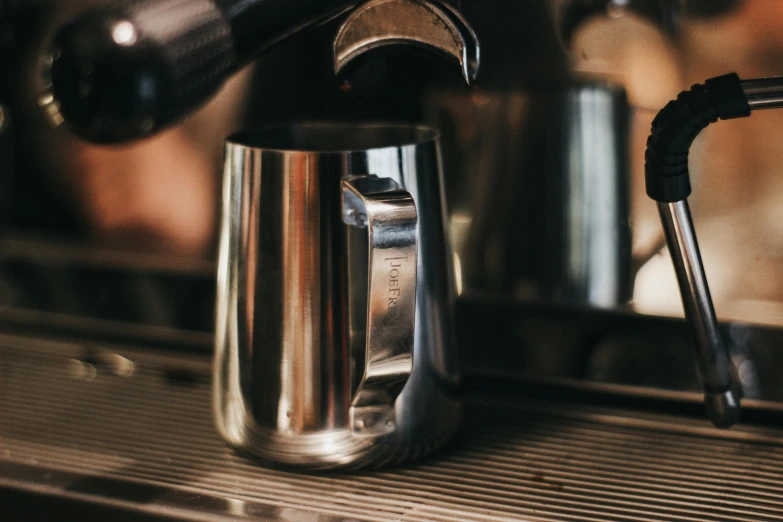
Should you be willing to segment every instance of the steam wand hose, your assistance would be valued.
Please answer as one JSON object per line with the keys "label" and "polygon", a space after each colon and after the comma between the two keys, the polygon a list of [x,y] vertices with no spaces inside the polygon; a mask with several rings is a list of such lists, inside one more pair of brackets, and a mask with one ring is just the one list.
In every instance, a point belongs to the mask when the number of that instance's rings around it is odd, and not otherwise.
{"label": "steam wand hose", "polygon": [[670,101],[657,115],[653,122],[645,156],[646,193],[656,201],[677,277],[685,314],[695,343],[697,360],[705,392],[705,407],[707,415],[716,426],[724,428],[737,423],[740,413],[740,387],[733,384],[731,358],[720,334],[687,201],[691,191],[688,168],[688,155],[691,144],[700,131],[715,121],[749,116],[752,110],[778,108],[783,107],[783,77],[756,79],[743,81],[734,73],[707,80],[679,94],[676,100]]}

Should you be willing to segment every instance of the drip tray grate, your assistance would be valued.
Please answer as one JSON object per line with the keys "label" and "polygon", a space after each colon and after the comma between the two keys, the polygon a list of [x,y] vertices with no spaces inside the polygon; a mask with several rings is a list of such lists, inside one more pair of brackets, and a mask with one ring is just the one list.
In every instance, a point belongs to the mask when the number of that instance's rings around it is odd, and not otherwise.
{"label": "drip tray grate", "polygon": [[514,400],[488,395],[468,395],[462,435],[448,449],[422,462],[393,469],[356,473],[308,474],[265,468],[234,453],[222,443],[212,426],[208,360],[192,356],[175,356],[95,348],[25,339],[0,346],[0,485],[47,493],[183,519],[202,520],[235,520],[245,518],[315,522],[338,520],[395,521],[708,521],[783,520],[783,430],[718,432],[699,419],[675,421],[661,416],[642,416],[565,404]]}

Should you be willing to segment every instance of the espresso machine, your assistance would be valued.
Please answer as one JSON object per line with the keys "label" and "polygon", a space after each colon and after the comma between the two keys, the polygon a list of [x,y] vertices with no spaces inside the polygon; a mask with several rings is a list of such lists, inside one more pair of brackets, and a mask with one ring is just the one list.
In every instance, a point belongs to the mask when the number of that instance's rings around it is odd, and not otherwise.
{"label": "espresso machine", "polygon": [[[36,32],[35,63],[35,86],[29,93],[42,127],[62,139],[64,154],[132,165],[152,145],[203,122],[220,129],[222,184],[215,184],[215,241],[197,255],[85,235],[90,225],[21,210],[47,206],[34,189],[50,178],[32,176],[19,186],[20,165],[35,165],[19,145],[7,191],[13,204],[0,250],[0,494],[13,519],[54,519],[319,520],[775,520],[783,517],[779,504],[782,400],[775,375],[781,338],[770,298],[732,297],[728,268],[737,239],[735,215],[710,209],[730,193],[731,152],[775,156],[760,144],[776,130],[764,113],[742,121],[705,125],[779,105],[781,83],[757,64],[776,64],[770,49],[755,66],[706,50],[717,32],[745,43],[746,18],[765,28],[748,2],[576,0],[449,2],[442,0],[298,1],[133,0],[80,6]],[[231,77],[253,77],[234,128],[222,131],[219,100],[240,92]],[[17,88],[0,98],[16,142],[28,143],[33,121],[24,122]],[[184,178],[158,177],[157,184],[184,183],[155,204],[174,207],[193,193]],[[760,233],[761,255],[775,256],[775,235]],[[161,145],[155,152],[168,169],[180,168]],[[53,216],[79,214],[68,205],[50,209]],[[745,281],[760,281],[762,272],[750,268]],[[775,211],[762,207],[771,230]],[[117,206],[135,195],[121,190]],[[705,70],[677,65],[709,63]],[[766,163],[747,161],[761,173]],[[673,298],[675,309],[657,305]]]}

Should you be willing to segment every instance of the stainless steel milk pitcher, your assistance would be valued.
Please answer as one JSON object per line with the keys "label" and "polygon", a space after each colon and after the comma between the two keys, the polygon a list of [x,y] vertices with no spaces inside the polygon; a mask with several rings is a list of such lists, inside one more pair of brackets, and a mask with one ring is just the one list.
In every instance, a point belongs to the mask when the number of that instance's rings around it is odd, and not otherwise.
{"label": "stainless steel milk pitcher", "polygon": [[277,463],[319,468],[373,466],[413,458],[435,449],[455,432],[461,408],[455,394],[459,380],[450,323],[453,299],[451,261],[446,232],[437,134],[429,128],[405,125],[358,125],[321,123],[277,127],[232,136],[227,140],[218,278],[214,405],[217,427],[226,441],[240,451]]}

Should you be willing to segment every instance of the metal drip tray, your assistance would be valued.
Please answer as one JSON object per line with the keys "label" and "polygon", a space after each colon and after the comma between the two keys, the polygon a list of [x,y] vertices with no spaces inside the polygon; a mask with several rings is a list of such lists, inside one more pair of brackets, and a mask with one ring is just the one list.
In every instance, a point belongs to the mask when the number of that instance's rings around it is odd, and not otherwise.
{"label": "metal drip tray", "polygon": [[176,519],[197,520],[254,519],[307,522],[339,520],[394,521],[632,521],[783,520],[783,430],[742,428],[720,433],[701,419],[679,418],[485,394],[469,394],[466,398],[466,418],[460,438],[444,451],[420,463],[392,469],[355,473],[308,474],[267,468],[233,453],[219,438],[212,424],[208,358],[190,355],[167,355],[4,337],[0,355],[0,484],[7,490],[22,490]]}

